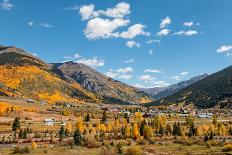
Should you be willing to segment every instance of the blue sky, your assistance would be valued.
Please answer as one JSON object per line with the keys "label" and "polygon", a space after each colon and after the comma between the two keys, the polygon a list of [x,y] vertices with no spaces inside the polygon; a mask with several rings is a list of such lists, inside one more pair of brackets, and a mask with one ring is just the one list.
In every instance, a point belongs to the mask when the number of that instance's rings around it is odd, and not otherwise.
{"label": "blue sky", "polygon": [[0,0],[0,17],[1,21],[0,30],[0,44],[5,45],[12,45],[23,49],[34,54],[48,62],[60,62],[72,60],[78,62],[84,63],[94,68],[100,72],[131,85],[147,87],[164,86],[188,79],[203,73],[213,73],[231,65],[232,39],[232,13],[231,8],[232,4],[232,0],[126,0],[122,1],[112,0],[61,0],[57,1],[51,0]]}

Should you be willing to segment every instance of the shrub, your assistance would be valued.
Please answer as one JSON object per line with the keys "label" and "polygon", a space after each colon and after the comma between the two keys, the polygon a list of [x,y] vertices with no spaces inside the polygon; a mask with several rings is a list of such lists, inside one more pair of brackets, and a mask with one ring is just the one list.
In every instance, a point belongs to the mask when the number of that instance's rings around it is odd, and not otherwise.
{"label": "shrub", "polygon": [[141,155],[142,153],[142,151],[140,147],[138,146],[132,146],[130,147],[126,150],[126,151],[125,155]]}
{"label": "shrub", "polygon": [[92,136],[86,136],[84,139],[84,146],[88,148],[97,148],[99,145],[95,138]]}
{"label": "shrub", "polygon": [[232,151],[232,144],[228,144],[224,146],[226,147],[222,150],[225,152],[227,152]]}
{"label": "shrub", "polygon": [[101,150],[100,155],[116,155],[117,153],[116,149],[113,147],[108,148],[104,146],[104,147],[101,148]]}
{"label": "shrub", "polygon": [[32,150],[36,149],[38,146],[34,141],[31,145]]}
{"label": "shrub", "polygon": [[26,154],[31,152],[29,151],[31,151],[29,146],[16,146],[15,148],[14,146],[13,153],[16,154]]}

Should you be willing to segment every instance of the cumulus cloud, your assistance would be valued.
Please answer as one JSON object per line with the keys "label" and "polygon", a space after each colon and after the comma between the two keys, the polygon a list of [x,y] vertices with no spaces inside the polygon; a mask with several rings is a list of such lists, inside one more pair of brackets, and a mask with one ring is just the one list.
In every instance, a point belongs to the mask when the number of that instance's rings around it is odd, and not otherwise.
{"label": "cumulus cloud", "polygon": [[132,75],[120,75],[116,78],[123,79],[124,79],[128,80],[132,78],[134,76]]}
{"label": "cumulus cloud", "polygon": [[82,16],[82,20],[89,20],[89,19],[101,16],[104,16],[114,18],[122,18],[127,15],[130,14],[130,4],[129,4],[125,2],[120,2],[122,3],[118,3],[115,7],[106,9],[107,10],[95,10],[95,8],[94,4],[86,5],[81,6],[79,10],[80,15]]}
{"label": "cumulus cloud", "polygon": [[125,2],[120,2],[122,3],[118,3],[114,8],[109,8],[105,11],[101,11],[102,13],[103,14],[109,17],[116,18],[122,18],[127,15],[130,14],[130,6],[129,4]]}
{"label": "cumulus cloud", "polygon": [[34,22],[33,21],[29,21],[28,24],[28,26],[32,27],[33,25],[34,27]]}
{"label": "cumulus cloud", "polygon": [[146,44],[154,44],[155,43],[160,44],[162,42],[159,40],[150,40],[146,41]]}
{"label": "cumulus cloud", "polygon": [[191,27],[195,24],[191,21],[189,22],[185,22],[184,21],[183,26],[190,27]]}
{"label": "cumulus cloud", "polygon": [[160,24],[160,28],[162,29],[166,27],[167,25],[171,24],[171,20],[168,16],[162,20]]}
{"label": "cumulus cloud", "polygon": [[119,36],[118,32],[116,32],[114,31],[120,27],[126,26],[129,22],[129,20],[119,19],[121,18],[114,19],[112,20],[99,18],[95,18],[90,20],[89,20],[86,27],[84,31],[85,34],[88,39],[108,38],[113,37],[117,37]]}
{"label": "cumulus cloud", "polygon": [[82,58],[80,54],[77,53],[72,56],[64,56],[65,61],[63,62],[72,61],[77,63],[81,63],[84,64],[93,68],[104,66],[104,60],[102,59],[100,59],[96,56],[92,58]]}
{"label": "cumulus cloud", "polygon": [[126,46],[128,46],[130,48],[136,47],[139,48],[140,46],[140,44],[138,42],[134,41],[128,41],[126,42]]}
{"label": "cumulus cloud", "polygon": [[176,80],[176,81],[180,81],[181,79],[182,78],[186,76],[186,75],[190,73],[188,72],[182,72],[178,75],[170,77]]}
{"label": "cumulus cloud", "polygon": [[147,73],[164,73],[162,71],[154,69],[145,69],[144,72]]}
{"label": "cumulus cloud", "polygon": [[149,50],[149,55],[152,55],[154,51],[153,50]]}
{"label": "cumulus cloud", "polygon": [[163,29],[157,33],[157,36],[161,36],[159,37],[163,36],[167,36],[170,32],[170,30],[168,29]]}
{"label": "cumulus cloud", "polygon": [[146,88],[146,86],[142,85],[137,83],[137,84],[134,85],[134,87],[139,88]]}
{"label": "cumulus cloud", "polygon": [[54,26],[54,25],[47,23],[41,23],[40,26],[46,28],[53,28]]}
{"label": "cumulus cloud", "polygon": [[129,4],[125,2],[120,2],[122,3],[118,3],[115,7],[106,9],[107,10],[95,10],[95,6],[92,4],[88,5],[84,5],[80,7],[79,12],[82,18],[82,20],[87,20],[87,24],[85,30],[84,28],[84,33],[87,39],[100,39],[113,38],[117,38],[132,39],[140,35],[148,36],[151,34],[149,33],[144,30],[146,26],[140,23],[132,25],[133,26],[128,27],[128,29],[124,31],[119,31],[119,28],[126,27],[127,27],[131,20],[123,18],[127,15],[131,13]]}
{"label": "cumulus cloud", "polygon": [[144,29],[146,26],[141,24],[135,24],[128,28],[128,30],[121,33],[120,36],[122,38],[128,39],[132,39],[139,35],[143,35],[148,36],[151,34],[149,32],[145,32]]}
{"label": "cumulus cloud", "polygon": [[130,73],[134,71],[133,68],[129,67],[125,67],[127,68],[120,68],[116,70],[111,69],[107,72],[104,74],[107,76],[113,78],[123,79],[128,80],[132,78],[134,76],[130,74]]}
{"label": "cumulus cloud", "polygon": [[188,74],[190,72],[181,72],[180,75],[184,76]]}
{"label": "cumulus cloud", "polygon": [[176,32],[175,31],[174,35],[179,35],[186,36],[190,36],[200,34],[195,30],[189,30],[185,31],[181,30],[182,31]]}
{"label": "cumulus cloud", "polygon": [[117,78],[118,74],[111,71],[109,71],[104,74],[107,76],[113,78]]}
{"label": "cumulus cloud", "polygon": [[104,60],[100,59],[99,59],[96,57],[88,59],[87,58],[83,58],[75,61],[75,62],[81,63],[94,68],[97,67],[105,66],[104,65]]}
{"label": "cumulus cloud", "polygon": [[146,82],[149,81],[155,80],[157,78],[150,76],[152,75],[143,75],[139,77],[139,79]]}
{"label": "cumulus cloud", "polygon": [[11,0],[3,0],[0,4],[0,8],[4,10],[10,10],[14,8],[14,5],[9,1]]}
{"label": "cumulus cloud", "polygon": [[169,86],[169,83],[168,83],[164,81],[152,81],[151,84],[152,84],[152,88],[157,87],[165,87]]}
{"label": "cumulus cloud", "polygon": [[134,61],[134,59],[129,59],[124,61],[126,63],[133,63]]}
{"label": "cumulus cloud", "polygon": [[218,53],[226,53],[231,51],[232,49],[232,45],[224,45],[219,48],[217,50]]}
{"label": "cumulus cloud", "polygon": [[126,73],[133,72],[135,70],[131,67],[127,67],[125,68],[120,68],[116,70],[116,72],[121,73]]}

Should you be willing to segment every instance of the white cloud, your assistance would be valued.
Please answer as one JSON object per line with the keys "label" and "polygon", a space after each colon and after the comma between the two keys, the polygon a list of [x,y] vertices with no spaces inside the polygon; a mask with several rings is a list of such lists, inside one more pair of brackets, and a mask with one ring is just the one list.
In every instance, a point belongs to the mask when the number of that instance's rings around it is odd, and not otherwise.
{"label": "white cloud", "polygon": [[10,4],[10,0],[3,0],[2,4],[1,2],[0,4],[0,8],[4,10],[12,10],[10,9],[14,8],[14,6],[11,2]]}
{"label": "white cloud", "polygon": [[[82,20],[88,20],[86,28],[84,29],[84,33],[87,39],[96,39],[117,38],[132,39],[136,37],[137,36],[142,35],[149,36],[150,34],[149,32],[145,32],[144,30],[146,26],[141,24],[135,24],[131,26],[125,31],[118,31],[119,28],[128,26],[130,22],[130,20],[123,18],[127,15],[130,14],[130,4],[129,4],[125,2],[120,2],[122,3],[118,3],[115,7],[111,8],[107,8],[106,10],[95,10],[95,8],[94,4],[80,6],[79,12],[82,18]],[[68,8],[71,9],[73,8]]]}
{"label": "white cloud", "polygon": [[161,37],[162,36],[167,36],[170,32],[170,30],[168,29],[163,29],[156,34]]}
{"label": "white cloud", "polygon": [[138,42],[134,41],[128,41],[126,42],[126,46],[128,46],[130,48],[136,47],[139,48],[140,46],[140,44]]}
{"label": "white cloud", "polygon": [[144,72],[147,73],[164,73],[162,71],[154,69],[145,69]]}
{"label": "white cloud", "polygon": [[186,75],[190,73],[188,72],[181,72],[180,74],[176,76],[174,76],[170,77],[176,80],[176,81],[180,81],[181,79],[182,78],[186,76]]}
{"label": "white cloud", "polygon": [[145,88],[145,86],[140,84],[135,84],[134,87],[139,88]]}
{"label": "white cloud", "polygon": [[184,76],[188,74],[190,72],[184,72],[180,73],[180,75]]}
{"label": "white cloud", "polygon": [[171,24],[171,19],[167,16],[165,19],[164,18],[160,24],[160,28],[162,29],[166,27],[167,25]]}
{"label": "white cloud", "polygon": [[134,76],[130,74],[129,73],[133,72],[133,68],[129,67],[125,67],[127,68],[120,68],[116,70],[111,69],[107,72],[104,74],[107,76],[113,78],[125,79],[128,80],[132,78]]}
{"label": "white cloud", "polygon": [[36,53],[32,53],[33,56],[38,57],[38,54]]}
{"label": "white cloud", "polygon": [[181,79],[180,76],[173,76],[171,77],[177,81],[179,81]]}
{"label": "white cloud", "polygon": [[154,51],[153,50],[149,50],[149,55],[152,55]]}
{"label": "white cloud", "polygon": [[79,10],[80,15],[82,16],[82,20],[89,20],[89,19],[101,16],[104,16],[114,18],[122,18],[127,15],[130,14],[130,4],[129,4],[125,2],[120,2],[122,3],[118,3],[114,8],[109,8],[105,10],[95,10],[95,8],[94,4],[86,5],[81,6]]}
{"label": "white cloud", "polygon": [[72,10],[77,11],[81,8],[77,5],[73,5],[75,6],[69,7],[68,6],[67,10]]}
{"label": "white cloud", "polygon": [[94,15],[94,7],[96,7],[92,4],[88,5],[85,5],[81,6],[79,12],[81,15],[82,16],[82,20],[87,20],[93,17]]}
{"label": "white cloud", "polygon": [[151,84],[152,84],[152,88],[155,87],[165,87],[169,86],[169,83],[167,83],[164,81],[152,81]]}
{"label": "white cloud", "polygon": [[126,73],[133,72],[135,70],[131,67],[127,67],[125,68],[120,68],[116,70],[116,72],[121,73]]}
{"label": "white cloud", "polygon": [[152,75],[143,75],[139,77],[139,79],[146,82],[149,81],[155,80],[157,78],[150,76]]}
{"label": "white cloud", "polygon": [[28,26],[31,26],[29,27],[33,26],[34,26],[34,25],[33,21],[29,21],[28,24]]}
{"label": "white cloud", "polygon": [[139,35],[143,35],[148,36],[151,34],[149,32],[145,32],[144,29],[146,26],[141,24],[136,24],[131,26],[130,26],[127,31],[122,32],[120,35],[121,38],[128,39],[132,39]]}
{"label": "white cloud", "polygon": [[184,22],[183,25],[184,26],[190,27],[194,25],[195,24],[191,21],[189,22]]}
{"label": "white cloud", "polygon": [[126,63],[133,63],[134,61],[134,59],[129,59],[124,61]]}
{"label": "white cloud", "polygon": [[120,75],[116,78],[123,79],[124,79],[128,80],[132,78],[133,76],[134,75],[130,75],[124,74],[126,75]]}
{"label": "white cloud", "polygon": [[190,30],[186,31],[180,30],[182,31],[176,32],[175,31],[174,35],[179,35],[190,36],[200,34],[195,30]]}
{"label": "white cloud", "polygon": [[103,11],[102,15],[103,14],[109,17],[116,18],[122,18],[127,15],[130,14],[130,6],[129,4],[125,2],[120,2],[122,3],[118,3],[115,7],[116,8],[109,8],[105,11]]}
{"label": "white cloud", "polygon": [[98,57],[94,56],[96,57],[90,58],[82,58],[80,54],[77,53],[72,56],[64,56],[64,59],[67,59],[63,62],[72,61],[77,63],[81,63],[94,68],[97,67],[105,66],[104,65],[104,60],[102,59],[98,59]]}
{"label": "white cloud", "polygon": [[160,44],[162,42],[159,40],[150,40],[146,41],[146,44],[154,44],[155,43]]}
{"label": "white cloud", "polygon": [[72,56],[64,56],[64,59],[67,59],[71,61],[75,61],[76,59],[81,58],[80,54],[76,53]]}
{"label": "white cloud", "polygon": [[105,66],[104,65],[104,60],[100,59],[99,59],[96,57],[88,59],[86,58],[82,58],[78,60],[74,61],[80,63],[81,63],[94,68],[97,67]]}
{"label": "white cloud", "polygon": [[105,75],[112,78],[116,78],[118,75],[118,74],[111,71],[109,71],[105,73]]}
{"label": "white cloud", "polygon": [[224,45],[219,48],[217,50],[218,53],[224,53],[228,52],[232,50],[232,45]]}
{"label": "white cloud", "polygon": [[114,19],[112,20],[99,18],[95,18],[88,21],[87,26],[84,31],[85,34],[88,39],[108,38],[113,37],[118,37],[119,34],[116,32],[114,31],[120,27],[126,26],[129,22],[129,20],[119,19],[121,18]]}
{"label": "white cloud", "polygon": [[55,26],[48,23],[41,23],[40,26],[46,28],[53,28]]}

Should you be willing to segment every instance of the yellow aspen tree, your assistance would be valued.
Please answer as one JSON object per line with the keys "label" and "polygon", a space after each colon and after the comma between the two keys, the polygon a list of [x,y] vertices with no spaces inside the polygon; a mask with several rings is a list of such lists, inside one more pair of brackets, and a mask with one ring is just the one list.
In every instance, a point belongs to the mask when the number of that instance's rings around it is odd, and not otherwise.
{"label": "yellow aspen tree", "polygon": [[76,124],[77,130],[81,133],[83,134],[84,130],[83,123],[82,119],[78,119],[77,123]]}
{"label": "yellow aspen tree", "polygon": [[69,134],[70,133],[72,132],[72,125],[69,121],[66,126],[66,128]]}
{"label": "yellow aspen tree", "polygon": [[139,132],[137,123],[134,123],[133,126],[133,138],[136,139],[140,136],[140,133]]}
{"label": "yellow aspen tree", "polygon": [[128,124],[125,129],[125,130],[124,134],[125,138],[130,138],[131,136],[131,128]]}

